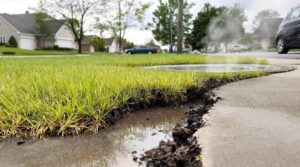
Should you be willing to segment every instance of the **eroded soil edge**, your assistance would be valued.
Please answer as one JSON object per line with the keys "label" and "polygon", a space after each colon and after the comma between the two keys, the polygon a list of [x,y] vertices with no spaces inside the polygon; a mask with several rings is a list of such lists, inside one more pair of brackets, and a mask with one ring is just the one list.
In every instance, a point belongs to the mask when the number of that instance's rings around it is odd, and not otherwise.
{"label": "eroded soil edge", "polygon": [[190,106],[188,112],[186,112],[186,123],[183,125],[176,125],[172,132],[173,141],[161,141],[158,147],[151,150],[147,151],[142,155],[139,158],[134,155],[133,156],[134,161],[141,164],[145,163],[146,167],[201,167],[202,165],[200,154],[201,154],[201,149],[194,135],[200,128],[204,126],[203,116],[209,112],[209,111],[217,101],[221,99],[220,97],[216,97],[215,93],[212,90],[216,88],[231,82],[238,81],[236,80],[225,80],[227,79],[220,80],[210,79],[205,85],[201,92],[198,96],[199,104],[195,106]]}

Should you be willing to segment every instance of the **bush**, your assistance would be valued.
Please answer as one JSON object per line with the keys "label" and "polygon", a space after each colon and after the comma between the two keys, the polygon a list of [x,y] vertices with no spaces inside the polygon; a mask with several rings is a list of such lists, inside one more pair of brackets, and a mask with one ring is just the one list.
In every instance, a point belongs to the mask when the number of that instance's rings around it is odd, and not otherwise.
{"label": "bush", "polygon": [[59,48],[59,46],[58,45],[54,45],[53,48],[53,50],[58,50]]}
{"label": "bush", "polygon": [[102,51],[100,52],[105,51],[106,51],[105,45],[105,41],[101,38],[99,37],[94,38],[91,42],[91,43],[94,47],[96,52],[97,51]]}
{"label": "bush", "polygon": [[69,48],[64,48],[62,47],[57,49],[60,51],[73,51],[75,49]]}
{"label": "bush", "polygon": [[16,38],[13,36],[11,36],[8,42],[8,43],[11,47],[16,48],[18,47],[18,44]]}
{"label": "bush", "polygon": [[12,47],[8,44],[6,43],[0,43],[0,46],[8,47]]}
{"label": "bush", "polygon": [[49,47],[41,49],[36,49],[38,50],[42,50],[57,51],[71,51],[75,50],[71,48],[66,48],[60,47],[56,45],[52,46],[54,47]]}
{"label": "bush", "polygon": [[13,52],[6,51],[2,53],[4,54],[2,55],[15,55],[17,53]]}

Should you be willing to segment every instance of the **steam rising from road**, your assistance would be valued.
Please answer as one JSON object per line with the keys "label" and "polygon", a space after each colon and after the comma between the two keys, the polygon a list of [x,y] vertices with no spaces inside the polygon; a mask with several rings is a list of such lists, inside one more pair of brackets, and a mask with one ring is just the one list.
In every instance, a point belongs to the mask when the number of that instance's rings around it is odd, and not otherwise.
{"label": "steam rising from road", "polygon": [[207,34],[208,34],[207,38],[205,39],[209,46],[218,47],[220,47],[222,43],[224,48],[226,51],[228,46],[231,43],[237,43],[243,36],[244,35],[242,29],[241,31],[241,27],[237,25],[237,20],[236,22],[235,18],[230,17],[225,14],[224,14],[220,16],[215,18],[211,21],[207,30]]}

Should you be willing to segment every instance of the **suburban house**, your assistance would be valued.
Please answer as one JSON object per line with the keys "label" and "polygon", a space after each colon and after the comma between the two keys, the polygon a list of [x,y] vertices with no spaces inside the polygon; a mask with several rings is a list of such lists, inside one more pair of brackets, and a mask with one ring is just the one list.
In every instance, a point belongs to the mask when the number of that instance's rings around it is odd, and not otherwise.
{"label": "suburban house", "polygon": [[284,18],[273,18],[261,24],[256,30],[253,34],[252,39],[253,37],[253,42],[254,46],[261,46],[259,47],[266,50],[267,49],[274,48],[275,46],[276,41],[276,36],[279,26],[281,23],[283,19]]}
{"label": "suburban house", "polygon": [[[103,38],[105,45],[105,47],[104,45],[106,51],[110,53],[114,53],[119,52],[119,45],[117,44],[117,40],[114,40],[116,39],[112,37],[110,38]],[[82,51],[85,52],[95,52],[96,50],[94,45],[93,47],[92,40],[98,36],[95,35],[86,35],[84,40],[82,42]]]}
{"label": "suburban house", "polygon": [[104,38],[105,46],[105,47],[107,51],[107,52],[112,53],[120,52],[118,41],[113,37],[109,38]]}
{"label": "suburban house", "polygon": [[84,39],[81,44],[82,50],[84,52],[94,52],[96,51],[95,46],[94,46],[91,44],[93,39],[97,37],[96,35],[86,35]]}
{"label": "suburban house", "polygon": [[[38,35],[36,32],[36,24],[34,14],[27,13],[25,14],[0,14],[0,43],[7,43],[10,37],[14,36],[17,41],[19,48],[24,49],[31,50],[38,49],[41,44],[41,40],[38,39]],[[61,48],[65,48],[76,49],[77,47],[74,36],[70,29],[62,23],[49,18],[48,24],[48,28],[53,37],[53,40],[45,42],[45,47],[50,47],[57,46]]]}

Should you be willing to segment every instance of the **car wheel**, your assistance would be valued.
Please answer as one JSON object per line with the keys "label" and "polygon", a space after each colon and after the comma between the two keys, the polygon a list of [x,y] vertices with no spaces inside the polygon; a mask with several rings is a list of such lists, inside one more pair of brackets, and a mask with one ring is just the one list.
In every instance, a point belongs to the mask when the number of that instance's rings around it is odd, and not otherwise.
{"label": "car wheel", "polygon": [[131,52],[127,52],[128,55],[131,55],[133,53]]}
{"label": "car wheel", "polygon": [[276,49],[277,47],[277,52],[280,54],[287,54],[289,50],[286,45],[286,43],[284,39],[283,38],[279,38],[277,41],[277,45]]}
{"label": "car wheel", "polygon": [[149,50],[148,54],[152,54],[151,50],[150,52]]}

